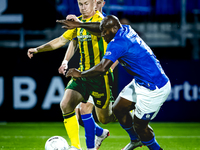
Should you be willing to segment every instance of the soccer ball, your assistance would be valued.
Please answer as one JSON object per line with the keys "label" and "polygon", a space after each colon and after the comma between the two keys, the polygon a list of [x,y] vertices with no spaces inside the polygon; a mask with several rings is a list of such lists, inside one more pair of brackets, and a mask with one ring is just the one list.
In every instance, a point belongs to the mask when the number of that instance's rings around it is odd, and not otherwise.
{"label": "soccer ball", "polygon": [[54,136],[50,138],[46,141],[45,146],[45,150],[66,150],[70,147],[69,146],[67,142],[63,137],[59,136]]}

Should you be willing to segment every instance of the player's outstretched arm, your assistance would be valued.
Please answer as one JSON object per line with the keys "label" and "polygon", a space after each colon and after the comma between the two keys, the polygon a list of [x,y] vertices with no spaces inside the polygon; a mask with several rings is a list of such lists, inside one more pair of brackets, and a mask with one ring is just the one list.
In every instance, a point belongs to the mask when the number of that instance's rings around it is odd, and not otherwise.
{"label": "player's outstretched arm", "polygon": [[92,77],[97,76],[103,74],[108,71],[111,66],[112,66],[113,62],[111,60],[107,59],[102,59],[100,63],[97,65],[88,70],[81,72],[78,70],[74,68],[68,70],[67,74],[66,72],[66,77],[70,77],[69,76],[77,78],[84,77]]}
{"label": "player's outstretched arm", "polygon": [[38,53],[37,48],[30,48],[27,53],[27,54],[30,59],[34,56],[32,55]]}
{"label": "player's outstretched arm", "polygon": [[115,68],[119,63],[118,59],[117,61],[116,59],[115,63],[112,64],[111,69],[114,70]]}
{"label": "player's outstretched arm", "polygon": [[76,51],[77,51],[78,47],[78,41],[76,40],[72,40],[69,44],[69,45],[65,54],[65,56],[63,60],[61,65],[58,70],[59,73],[65,75],[66,71],[68,68],[68,63],[73,56]]}
{"label": "player's outstretched arm", "polygon": [[85,29],[92,34],[96,35],[97,36],[101,36],[101,32],[99,26],[100,26],[100,22],[86,22],[84,23],[80,21],[74,20],[58,20],[55,22],[61,23],[63,25],[62,28],[69,29],[79,28],[83,28]]}
{"label": "player's outstretched arm", "polygon": [[84,22],[86,23],[82,23],[80,27],[85,29],[92,34],[97,36],[101,36],[101,32],[99,26],[100,28],[100,22]]}
{"label": "player's outstretched arm", "polygon": [[30,48],[27,53],[28,57],[31,59],[33,57],[33,53],[34,54],[41,52],[51,51],[59,48],[65,45],[69,40],[64,38],[65,37],[61,36],[57,38],[55,38],[55,39],[51,41],[36,48]]}

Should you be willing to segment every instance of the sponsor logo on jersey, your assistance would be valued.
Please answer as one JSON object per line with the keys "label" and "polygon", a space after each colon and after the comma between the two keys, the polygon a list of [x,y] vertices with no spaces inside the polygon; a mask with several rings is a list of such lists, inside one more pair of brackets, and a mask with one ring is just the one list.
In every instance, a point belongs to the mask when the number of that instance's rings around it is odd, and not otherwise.
{"label": "sponsor logo on jersey", "polygon": [[93,91],[91,95],[95,97],[96,98],[100,98],[105,95],[103,94],[105,93],[100,93]]}
{"label": "sponsor logo on jersey", "polygon": [[115,40],[116,39],[112,39],[111,42],[114,42]]}
{"label": "sponsor logo on jersey", "polygon": [[109,51],[108,51],[104,54],[107,56],[111,55],[112,53]]}

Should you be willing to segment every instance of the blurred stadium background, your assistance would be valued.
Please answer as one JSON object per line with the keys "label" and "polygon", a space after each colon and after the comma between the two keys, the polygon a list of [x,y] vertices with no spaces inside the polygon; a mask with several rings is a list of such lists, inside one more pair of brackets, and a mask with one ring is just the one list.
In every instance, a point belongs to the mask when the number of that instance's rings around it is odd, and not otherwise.
{"label": "blurred stadium background", "polygon": [[[45,43],[61,35],[65,30],[58,24],[55,23],[56,19],[64,19],[66,15],[71,14],[80,15],[77,3],[77,0],[36,0],[32,1],[22,0],[0,0],[0,122],[33,121],[62,121],[62,117],[59,104],[64,92],[64,88],[69,80],[58,74],[58,69],[63,59],[67,46],[56,51],[38,54],[30,61],[26,55],[28,48],[35,47]],[[175,122],[200,122],[200,113],[199,109],[200,105],[200,49],[199,45],[200,35],[200,0],[106,0],[106,4],[103,10],[105,13],[115,15],[120,19],[126,18],[131,25],[152,49],[162,65],[172,84],[172,91],[167,101],[163,106],[158,115],[154,121]],[[123,87],[132,79],[123,69],[120,65],[114,70],[115,76],[115,84],[113,90],[115,98]],[[70,62],[68,67],[77,67],[79,56],[76,54]]]}

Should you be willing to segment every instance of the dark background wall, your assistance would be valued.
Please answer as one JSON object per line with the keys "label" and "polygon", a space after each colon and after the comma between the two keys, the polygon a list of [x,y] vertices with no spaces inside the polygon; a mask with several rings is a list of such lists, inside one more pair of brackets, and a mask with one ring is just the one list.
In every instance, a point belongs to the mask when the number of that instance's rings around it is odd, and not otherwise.
{"label": "dark background wall", "polygon": [[[60,110],[59,104],[64,93],[64,89],[70,79],[58,74],[58,69],[62,61],[67,48],[66,46],[55,51],[37,54],[30,60],[26,55],[28,48],[38,46],[47,42],[61,35],[65,30],[61,29],[60,25],[56,24],[56,19],[63,19],[69,14],[73,14],[80,15],[77,4],[77,0],[36,0],[32,1],[22,0],[5,0],[6,4],[5,10],[0,8],[0,121],[62,121],[62,114]],[[200,0],[141,0],[106,0],[106,5],[103,12],[116,15],[119,19],[124,18],[128,19],[131,25],[152,49],[159,60],[170,80],[172,85],[172,91],[154,121],[200,121],[200,113],[199,109],[200,105],[200,71],[199,50],[200,26],[199,22],[200,16]],[[133,79],[120,65],[114,70],[115,80],[113,91],[115,98],[122,89],[126,85]],[[77,53],[70,62],[69,67],[78,67],[79,57]],[[22,18],[17,21],[12,15],[20,15]],[[11,22],[5,22],[11,16]],[[11,15],[4,19],[1,18],[6,15]],[[184,1],[187,3],[182,5]],[[0,3],[1,8],[3,5]]]}
{"label": "dark background wall", "polygon": [[[45,53],[41,53],[34,56],[31,60],[27,57],[26,52],[18,49],[0,49],[4,52],[0,55],[0,113],[0,121],[57,121],[62,120],[62,116],[59,105],[63,95],[65,86],[70,79],[58,74],[58,69],[62,61],[65,49],[61,49],[56,51]],[[199,61],[187,60],[161,60],[161,63],[166,73],[169,77],[172,85],[172,91],[168,99],[164,104],[158,115],[155,119],[155,121],[200,121],[200,113],[199,109],[200,103],[200,68],[199,70],[200,63]],[[126,73],[123,68],[119,65],[114,72],[115,76],[115,84],[113,90],[115,98],[124,86],[128,84],[132,80],[132,76]],[[69,67],[77,67],[79,56],[75,55],[71,61]]]}

